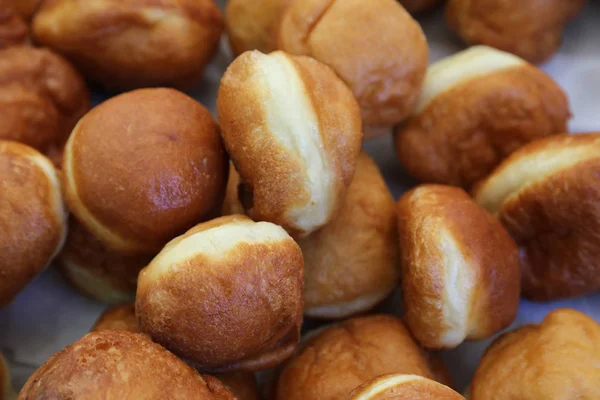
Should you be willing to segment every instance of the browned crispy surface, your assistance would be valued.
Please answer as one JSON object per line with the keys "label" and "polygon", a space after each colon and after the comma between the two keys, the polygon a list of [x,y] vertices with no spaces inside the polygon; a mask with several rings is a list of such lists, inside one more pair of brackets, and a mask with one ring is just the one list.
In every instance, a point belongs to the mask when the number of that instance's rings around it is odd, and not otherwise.
{"label": "browned crispy surface", "polygon": [[36,15],[33,24],[33,34],[36,42],[54,49],[71,60],[86,76],[112,90],[126,90],[151,86],[171,86],[183,88],[193,85],[203,76],[204,68],[216,51],[223,26],[221,14],[214,0],[46,0]]}
{"label": "browned crispy surface", "polygon": [[204,378],[182,361],[159,345],[152,342],[147,336],[123,331],[103,331],[91,333],[54,355],[39,369],[32,375],[19,394],[18,400],[61,400],[65,399],[80,400],[110,399],[133,400],[143,399],[152,400],[174,399],[223,400],[235,399],[215,378]]}
{"label": "browned crispy surface", "polygon": [[471,400],[486,400],[491,397],[508,400],[537,400],[550,399],[563,400],[600,398],[600,368],[600,327],[596,321],[577,311],[568,309],[560,309],[549,314],[540,325],[528,325],[506,334],[494,341],[484,355],[476,372],[471,385]]}
{"label": "browned crispy surface", "polygon": [[471,45],[484,44],[513,53],[533,63],[541,63],[553,55],[561,43],[563,30],[568,22],[581,10],[587,0],[531,0],[527,1],[513,0],[449,0],[446,11],[447,20],[451,28],[466,42]]}
{"label": "browned crispy surface", "polygon": [[409,173],[422,181],[460,186],[467,189],[490,173],[508,155],[528,142],[551,135],[566,132],[570,112],[567,97],[560,87],[547,75],[533,66],[525,65],[470,79],[437,95],[424,110],[409,120],[406,126],[398,128],[396,132],[396,149],[401,162]]}
{"label": "browned crispy surface", "polygon": [[348,400],[397,400],[401,399],[412,400],[463,400],[465,398],[450,388],[430,379],[412,375],[410,376],[398,374],[377,377],[364,383],[353,391],[348,398]]}

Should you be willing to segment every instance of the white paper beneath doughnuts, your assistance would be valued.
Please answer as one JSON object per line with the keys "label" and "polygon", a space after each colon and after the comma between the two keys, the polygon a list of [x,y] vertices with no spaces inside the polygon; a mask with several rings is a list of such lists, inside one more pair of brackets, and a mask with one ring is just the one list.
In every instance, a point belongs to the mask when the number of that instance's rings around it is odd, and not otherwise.
{"label": "white paper beneath doughnuts", "polygon": [[[10,306],[0,311],[0,348],[8,359],[12,369],[14,383],[17,388],[21,387],[33,371],[53,354],[87,333],[105,306],[81,296],[67,286],[57,272],[50,268],[42,274],[21,293]],[[589,4],[580,16],[568,29],[561,50],[543,68],[555,78],[568,93],[574,115],[570,123],[571,132],[600,131],[600,47],[598,43],[600,36],[600,3]],[[539,323],[550,310],[562,307],[573,307],[600,321],[600,293],[576,299],[550,303],[533,303],[522,300],[517,318],[511,328],[528,323]],[[394,153],[391,135],[365,144],[365,149],[376,159],[396,199],[404,190],[415,184],[401,169]],[[469,381],[490,339],[480,342],[466,343],[444,354],[458,388],[463,389]],[[215,114],[215,103],[219,80],[231,59],[224,39],[220,51],[207,70],[204,81],[191,94]],[[442,15],[438,13],[421,19],[430,43],[432,61],[460,50],[462,46],[445,27]],[[394,300],[384,306],[387,311],[400,314],[400,305]],[[103,94],[95,94],[95,100],[100,101],[104,99]]]}

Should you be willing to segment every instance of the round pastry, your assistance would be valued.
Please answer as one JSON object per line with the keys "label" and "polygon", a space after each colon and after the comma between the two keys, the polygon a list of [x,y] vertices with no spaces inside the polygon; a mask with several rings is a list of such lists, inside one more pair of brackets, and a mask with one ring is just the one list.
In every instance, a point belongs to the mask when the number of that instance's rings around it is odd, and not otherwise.
{"label": "round pastry", "polygon": [[0,354],[0,400],[10,400],[16,397],[16,395],[13,391],[12,387],[10,374],[8,366],[6,362],[1,353]]}
{"label": "round pastry", "polygon": [[108,248],[88,231],[74,218],[69,219],[69,230],[65,244],[62,250],[56,258],[56,264],[69,283],[85,295],[105,303],[116,304],[133,300],[135,296],[138,275],[141,269],[151,261],[152,256],[142,255],[125,255]]}
{"label": "round pastry", "polygon": [[549,313],[540,325],[527,325],[504,335],[495,340],[485,353],[478,367],[470,387],[470,400],[489,400],[492,393],[494,398],[510,400],[514,399],[539,400],[553,399],[558,400],[585,399],[600,399],[600,325],[586,315],[574,310],[562,309]]}
{"label": "round pastry", "polygon": [[107,308],[96,322],[90,331],[117,330],[122,330],[134,333],[142,333],[139,328],[135,314],[135,303],[125,303]]}
{"label": "round pastry", "polygon": [[272,367],[291,355],[299,340],[303,306],[303,264],[301,250],[289,235],[279,226],[265,222],[255,223],[243,215],[223,217],[198,225],[183,235],[172,240],[139,275],[136,302],[136,313],[140,327],[156,341],[182,357],[191,361],[201,370],[215,371],[232,370],[258,370]]}
{"label": "round pastry", "polygon": [[374,378],[366,382],[351,392],[347,400],[387,400],[408,399],[431,400],[465,400],[465,398],[450,388],[430,379],[415,375],[391,374]]}
{"label": "round pastry", "polygon": [[114,97],[96,107],[83,117],[74,130],[65,148],[63,167],[66,198],[71,210],[82,224],[109,249],[125,254],[155,254],[171,239],[200,221],[205,220],[218,213],[225,191],[227,175],[227,158],[219,133],[219,128],[207,110],[198,102],[184,94],[172,89],[141,89]]}
{"label": "round pastry", "polygon": [[243,205],[252,219],[272,222],[282,226],[295,237],[306,236],[329,222],[342,204],[346,190],[353,176],[361,145],[362,135],[359,109],[351,92],[330,68],[308,57],[294,57],[280,51],[267,55],[254,51],[244,53],[231,64],[222,78],[217,101],[218,115],[226,148],[243,182],[240,195]]}
{"label": "round pastry", "polygon": [[404,7],[407,11],[413,14],[429,11],[439,5],[441,1],[439,0],[400,0],[400,2]]}
{"label": "round pastry", "polygon": [[284,365],[274,389],[276,400],[310,400],[314,399],[325,400],[346,399],[350,392],[363,383],[378,376],[392,373],[413,374],[433,379],[433,374],[423,353],[399,319],[385,314],[356,318],[326,328],[310,338],[300,350]]}
{"label": "round pastry", "polygon": [[533,63],[540,63],[546,60],[555,53],[561,42],[563,32],[566,26],[581,10],[587,0],[530,0],[526,1],[516,0],[448,0],[446,12],[446,18],[451,28],[463,40],[469,44],[483,44],[513,53]]}
{"label": "round pastry", "polygon": [[411,114],[417,102],[428,65],[428,48],[425,36],[419,25],[396,0],[299,0],[294,0],[284,13],[279,31],[279,48],[292,54],[310,56],[332,67],[352,90],[360,106],[364,124],[369,127],[366,133],[384,132],[388,131],[374,128],[388,128],[401,122]]}
{"label": "round pastry", "polygon": [[126,400],[144,399],[149,400],[177,399],[186,400],[234,400],[233,395],[215,378],[207,379],[175,356],[157,344],[152,342],[146,335],[114,330],[88,333],[81,339],[54,355],[31,376],[19,394],[18,400],[66,399],[77,400],[115,399]]}
{"label": "round pastry", "polygon": [[213,0],[46,0],[36,15],[32,27],[34,38],[38,43],[51,48],[67,57],[88,77],[110,90],[125,90],[153,86],[169,86],[184,88],[192,86],[202,78],[206,66],[216,51],[223,26],[220,10]]}
{"label": "round pastry", "polygon": [[490,214],[480,207],[460,188],[438,185],[422,185],[408,192],[401,197],[397,205],[402,271],[401,285],[404,304],[404,320],[417,340],[426,348],[454,348],[467,339],[482,339],[488,337],[509,325],[516,315],[520,297],[520,275],[518,251],[516,244],[498,221]]}
{"label": "round pastry", "polygon": [[600,256],[600,243],[597,236],[600,229],[600,184],[597,177],[600,172],[600,133],[580,135],[561,135],[532,143],[516,152],[508,158],[484,181],[474,191],[475,201],[497,216],[514,238],[520,247],[523,292],[526,297],[535,300],[550,300],[577,296],[600,290],[600,267],[597,260]]}
{"label": "round pastry", "polygon": [[46,154],[60,152],[73,128],[79,119],[89,108],[89,94],[81,77],[71,65],[61,57],[46,49],[38,49],[26,46],[17,46],[0,50],[0,130],[0,140],[9,140],[22,142]]}
{"label": "round pastry", "polygon": [[251,372],[240,371],[238,372],[233,372],[218,374],[214,376],[220,380],[227,389],[232,392],[236,400],[259,400],[260,398],[258,386],[255,374]]}
{"label": "round pastry", "polygon": [[7,305],[55,256],[63,245],[67,231],[67,212],[64,206],[59,179],[56,171],[50,160],[32,148],[16,142],[0,141],[0,226],[2,230],[0,237],[0,297],[0,307]]}
{"label": "round pastry", "polygon": [[409,173],[422,181],[449,184],[469,189],[474,183],[488,175],[499,162],[518,148],[531,141],[547,136],[565,132],[570,114],[567,97],[560,87],[544,72],[513,55],[483,46],[477,46],[437,62],[429,68],[420,100],[415,113],[405,126],[397,128],[396,149],[401,162]]}
{"label": "round pastry", "polygon": [[268,53],[277,49],[277,37],[280,20],[285,9],[292,0],[255,0],[251,1],[243,0],[228,0],[225,10],[225,25],[230,45],[235,56],[239,55],[246,51],[254,50],[258,50],[264,53]]}
{"label": "round pastry", "polygon": [[241,203],[239,195],[240,195],[241,179],[233,164],[230,161],[229,170],[229,176],[227,184],[225,196],[222,207],[221,212],[224,216],[228,215],[245,214],[244,206]]}
{"label": "round pastry", "polygon": [[9,7],[16,11],[16,12],[22,19],[26,21],[30,21],[40,6],[40,5],[43,0],[0,0],[3,6]]}
{"label": "round pastry", "polygon": [[21,17],[12,8],[0,3],[0,49],[12,46],[26,44],[29,34],[29,27]]}
{"label": "round pastry", "polygon": [[400,273],[398,265],[395,202],[377,166],[366,153],[362,153],[359,158],[353,180],[349,188],[342,207],[334,219],[323,228],[298,242],[303,252],[305,268],[305,315],[315,318],[343,318],[369,310],[385,298],[397,287]]}

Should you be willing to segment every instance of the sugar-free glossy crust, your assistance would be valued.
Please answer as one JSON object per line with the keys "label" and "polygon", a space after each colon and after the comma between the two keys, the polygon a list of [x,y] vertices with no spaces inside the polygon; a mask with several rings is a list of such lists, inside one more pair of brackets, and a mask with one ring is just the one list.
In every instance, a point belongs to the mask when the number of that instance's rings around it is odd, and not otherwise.
{"label": "sugar-free glossy crust", "polygon": [[69,230],[65,244],[62,250],[56,258],[56,263],[67,280],[77,289],[87,296],[109,304],[116,304],[133,300],[135,295],[137,279],[140,270],[151,261],[152,256],[140,255],[128,256],[107,248],[103,243],[92,235],[89,231],[72,217],[69,222]]}
{"label": "sugar-free glossy crust", "polygon": [[239,55],[246,51],[253,50],[258,50],[264,53],[268,53],[277,49],[277,36],[281,19],[283,12],[287,6],[293,0],[255,0],[251,1],[243,0],[228,0],[225,11],[225,25],[230,45],[234,54]]}
{"label": "sugar-free glossy crust", "polygon": [[172,89],[142,89],[114,97],[96,107],[79,122],[67,144],[64,157],[64,180],[67,200],[71,209],[81,223],[110,249],[129,254],[156,254],[165,243],[200,221],[205,220],[217,213],[223,199],[227,176],[227,159],[219,134],[219,128],[207,110],[199,103],[190,97]]}
{"label": "sugar-free glossy crust", "polygon": [[303,251],[305,268],[305,315],[318,318],[342,318],[368,310],[389,295],[397,285],[400,273],[397,256],[397,240],[395,206],[394,200],[377,166],[366,153],[362,153],[358,161],[354,178],[349,188],[342,207],[336,216],[327,226],[298,242]]}
{"label": "sugar-free glossy crust", "polygon": [[47,49],[38,49],[26,46],[18,46],[0,50],[0,133],[0,140],[12,140],[25,143],[44,153],[60,150],[80,117],[89,109],[89,94],[80,75],[66,60]]}
{"label": "sugar-free glossy crust", "polygon": [[552,399],[559,400],[596,399],[600,397],[600,326],[591,318],[577,311],[568,309],[561,309],[550,313],[540,325],[527,325],[500,337],[489,347],[482,359],[471,384],[471,400],[486,400],[492,398],[507,400],[541,400]]}
{"label": "sugar-free glossy crust", "polygon": [[360,0],[295,0],[285,12],[279,32],[279,45],[281,49],[294,54],[308,55],[332,67],[352,90],[360,105],[364,124],[377,127],[389,127],[400,122],[410,115],[416,104],[428,64],[428,49],[425,37],[418,23],[394,0],[371,0],[367,2]]}
{"label": "sugar-free glossy crust", "polygon": [[0,307],[9,303],[51,260],[63,245],[67,230],[67,213],[64,206],[59,179],[56,171],[50,160],[35,150],[25,145],[14,142],[0,141],[0,224],[2,231],[0,238]]}
{"label": "sugar-free glossy crust", "polygon": [[600,173],[600,133],[580,135],[562,135],[536,142],[524,147],[503,162],[474,192],[475,200],[498,217],[515,239],[520,248],[524,295],[535,300],[548,300],[567,297],[574,297],[600,289],[600,268],[598,261],[600,254],[600,183],[597,178]]}
{"label": "sugar-free glossy crust", "polygon": [[341,205],[347,188],[353,176],[362,138],[361,122],[358,106],[350,91],[328,66],[307,57],[294,57],[282,52],[275,52],[268,55],[256,51],[244,53],[231,64],[222,79],[217,101],[218,115],[226,148],[244,183],[242,202],[252,219],[269,221],[282,226],[295,237],[305,236],[329,222]]}
{"label": "sugar-free glossy crust", "polygon": [[478,205],[460,188],[438,185],[423,185],[412,190],[402,196],[397,205],[402,271],[401,284],[404,302],[404,319],[415,337],[426,348],[450,348],[458,346],[464,339],[481,339],[487,337],[509,325],[516,315],[520,292],[520,273],[517,246],[502,225],[489,213]]}
{"label": "sugar-free glossy crust", "polygon": [[436,6],[442,1],[438,0],[400,0],[400,2],[408,12],[413,13],[419,13],[428,11],[432,9]]}
{"label": "sugar-free glossy crust", "polygon": [[378,377],[368,381],[351,392],[347,400],[434,400],[464,400],[464,397],[457,393],[452,389],[437,382],[423,377],[414,375],[393,374]]}
{"label": "sugar-free glossy crust", "polygon": [[91,333],[53,356],[31,376],[19,394],[18,400],[59,400],[63,399],[82,400],[110,399],[131,400],[145,399],[150,400],[176,399],[185,400],[234,400],[233,395],[216,379],[203,377],[192,368],[159,345],[152,342],[147,336],[123,331],[103,331]]}
{"label": "sugar-free glossy crust", "polygon": [[587,0],[530,0],[526,1],[516,0],[449,0],[446,11],[447,20],[451,28],[466,42],[470,44],[484,44],[513,53],[533,63],[540,63],[552,56],[561,43],[563,30],[568,22],[581,10]]}
{"label": "sugar-free glossy crust", "polygon": [[255,370],[269,368],[278,364],[290,355],[298,342],[303,308],[303,263],[300,248],[281,227],[265,222],[256,223],[243,216],[227,216],[199,225],[169,243],[148,266],[140,273],[136,301],[136,314],[142,330],[175,353],[191,361],[202,370],[210,371],[229,370]]}
{"label": "sugar-free glossy crust", "polygon": [[303,348],[286,363],[278,379],[275,399],[280,400],[329,400],[346,399],[350,392],[363,383],[378,376],[393,373],[413,374],[433,378],[433,374],[422,352],[400,320],[392,316],[377,315],[366,317],[351,319],[339,324],[326,328],[307,341]]}
{"label": "sugar-free glossy crust", "polygon": [[16,45],[22,45],[26,43],[29,35],[29,27],[18,13],[12,8],[4,4],[0,4],[0,49]]}
{"label": "sugar-free glossy crust", "polygon": [[113,90],[124,90],[152,86],[172,86],[182,88],[191,86],[201,78],[205,67],[216,51],[223,25],[220,11],[214,0],[46,0],[32,23],[36,42],[54,49],[68,58],[88,77]]}
{"label": "sugar-free glossy crust", "polygon": [[479,45],[430,66],[416,114],[407,123],[396,131],[396,149],[401,162],[409,173],[422,181],[455,185],[468,189],[475,183],[486,176],[508,155],[526,143],[546,136],[565,132],[570,114],[567,98],[561,88],[545,73],[512,55]]}

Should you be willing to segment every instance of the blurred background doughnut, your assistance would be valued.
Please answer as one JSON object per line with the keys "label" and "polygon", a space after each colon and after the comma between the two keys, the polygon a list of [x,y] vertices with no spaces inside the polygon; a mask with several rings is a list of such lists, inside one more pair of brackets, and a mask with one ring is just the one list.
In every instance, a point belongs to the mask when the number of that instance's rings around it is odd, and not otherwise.
{"label": "blurred background doughnut", "polygon": [[397,287],[400,274],[398,262],[395,202],[376,164],[365,152],[360,154],[353,180],[349,187],[344,203],[334,219],[323,228],[298,242],[303,252],[305,268],[305,315],[314,318],[337,319],[368,311],[389,295]]}
{"label": "blurred background doughnut", "polygon": [[463,187],[468,190],[475,183],[489,174],[500,161],[526,143],[546,136],[566,132],[570,111],[567,97],[559,85],[541,70],[510,54],[483,46],[477,46],[436,62],[429,68],[422,93],[416,111],[407,124],[398,128],[396,132],[396,149],[402,165],[411,175],[424,182],[441,183]]}
{"label": "blurred background doughnut", "polygon": [[180,356],[191,361],[202,371],[217,372],[228,370],[259,370],[273,367],[290,356],[299,341],[303,307],[303,266],[301,249],[280,226],[265,222],[256,223],[244,216],[226,216],[198,225],[183,235],[171,241],[139,275],[136,302],[136,313],[140,327],[156,341]]}
{"label": "blurred background doughnut", "polygon": [[167,86],[187,89],[202,79],[205,67],[216,52],[223,27],[221,13],[214,0],[122,0],[117,2],[109,0],[50,0],[43,3],[33,22],[33,34],[35,42],[53,49],[72,61],[87,77],[108,89],[120,91],[153,86]]}
{"label": "blurred background doughnut", "polygon": [[71,131],[77,122],[89,109],[89,93],[80,75],[66,60],[47,49],[38,49],[26,46],[17,46],[0,50],[0,133],[0,140],[10,140],[22,142],[49,156],[59,166],[63,148]]}
{"label": "blurred background doughnut", "polygon": [[441,0],[399,0],[406,10],[411,13],[414,14],[426,12],[432,10],[442,2]]}
{"label": "blurred background doughnut", "polygon": [[267,55],[255,51],[244,53],[231,64],[222,78],[217,99],[218,118],[227,150],[243,183],[240,198],[250,218],[277,223],[295,237],[305,236],[322,227],[330,221],[343,203],[344,196],[353,176],[361,144],[362,135],[359,108],[350,91],[328,66],[307,57],[294,57],[280,51]]}
{"label": "blurred background doughnut", "polygon": [[6,306],[54,257],[63,246],[67,232],[67,212],[64,206],[59,177],[51,161],[34,149],[19,143],[0,140],[0,225],[2,232],[0,239],[0,299],[0,307]]}
{"label": "blurred background doughnut", "polygon": [[549,313],[540,325],[526,325],[501,336],[490,345],[483,357],[473,379],[470,389],[470,400],[489,400],[491,394],[497,399],[525,399],[534,400],[557,399],[600,399],[600,336],[600,326],[597,322],[580,312],[568,309],[560,309]]}
{"label": "blurred background doughnut", "polygon": [[215,377],[207,379],[175,356],[145,336],[124,331],[107,330],[91,333],[54,355],[31,376],[19,394],[18,400],[40,400],[50,398],[80,400],[110,399],[133,400],[143,399],[150,400],[163,400],[167,398],[178,400],[234,400],[233,396]]}
{"label": "blurred background doughnut", "polygon": [[219,128],[206,108],[190,97],[173,89],[141,89],[114,97],[96,107],[82,118],[73,132],[65,149],[64,162],[64,186],[69,207],[80,223],[109,249],[128,255],[154,255],[171,239],[200,222],[218,214],[225,191],[228,167],[226,154],[219,134]]}
{"label": "blurred background doughnut", "polygon": [[402,270],[401,285],[404,304],[404,320],[412,333],[422,346],[435,349],[456,347],[466,339],[484,339],[506,327],[513,321],[518,309],[520,293],[520,272],[517,246],[503,226],[490,214],[480,207],[460,188],[438,185],[422,185],[401,196],[397,206]]}
{"label": "blurred background doughnut", "polygon": [[533,63],[540,63],[545,61],[555,53],[562,41],[562,34],[566,26],[581,10],[587,0],[530,0],[526,1],[516,0],[449,0],[446,9],[446,18],[451,29],[465,42],[470,45],[482,44],[494,47],[517,55]]}
{"label": "blurred background doughnut", "polygon": [[374,315],[351,319],[324,329],[309,338],[293,357],[284,364],[274,389],[276,400],[310,400],[314,399],[325,400],[345,399],[357,387],[365,382],[378,376],[392,373],[413,374],[434,379],[434,375],[424,354],[400,320],[388,315]]}
{"label": "blurred background doughnut", "polygon": [[137,321],[135,314],[135,303],[123,303],[106,309],[93,326],[90,332],[108,330],[122,330],[134,333],[141,333]]}
{"label": "blurred background doughnut", "polygon": [[26,44],[29,36],[29,28],[27,24],[17,12],[12,8],[0,2],[0,49],[12,46]]}
{"label": "blurred background doughnut", "polygon": [[497,216],[514,238],[520,247],[523,293],[528,298],[541,301],[572,297],[600,290],[600,267],[598,261],[600,254],[600,183],[597,178],[600,173],[600,134],[561,135],[532,143],[520,149],[507,159],[483,182],[474,191],[475,201]]}
{"label": "blurred background doughnut", "polygon": [[382,400],[405,399],[434,400],[463,400],[465,398],[450,388],[430,379],[415,375],[392,374],[390,375],[384,375],[373,379],[360,386],[351,393],[347,400]]}
{"label": "blurred background doughnut", "polygon": [[18,15],[25,21],[30,21],[38,10],[43,0],[0,0],[0,8],[3,6],[15,10]]}

